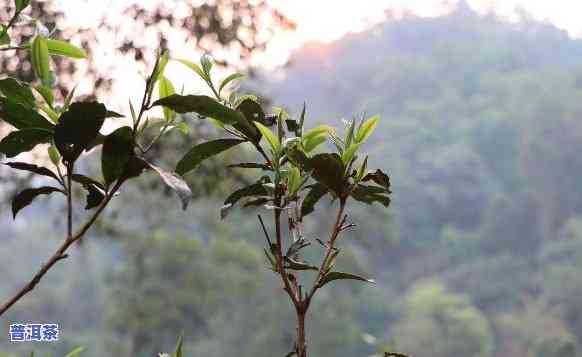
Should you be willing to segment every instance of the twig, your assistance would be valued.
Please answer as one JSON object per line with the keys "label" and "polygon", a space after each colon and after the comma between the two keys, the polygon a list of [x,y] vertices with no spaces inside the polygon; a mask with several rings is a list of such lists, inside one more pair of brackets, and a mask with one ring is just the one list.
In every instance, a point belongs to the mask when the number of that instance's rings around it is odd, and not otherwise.
{"label": "twig", "polygon": [[57,250],[51,257],[48,262],[44,264],[41,268],[26,285],[22,288],[9,300],[0,309],[0,317],[11,307],[29,292],[32,291],[48,271],[59,261],[68,257],[67,250],[72,244],[83,236],[95,222],[116,192],[119,190],[124,181],[119,179],[116,184],[103,200],[97,208],[95,212],[81,228],[74,235],[68,236]]}
{"label": "twig", "polygon": [[267,242],[269,246],[269,249],[272,249],[272,243],[261,216],[259,215],[257,215],[261,225],[266,238]]}

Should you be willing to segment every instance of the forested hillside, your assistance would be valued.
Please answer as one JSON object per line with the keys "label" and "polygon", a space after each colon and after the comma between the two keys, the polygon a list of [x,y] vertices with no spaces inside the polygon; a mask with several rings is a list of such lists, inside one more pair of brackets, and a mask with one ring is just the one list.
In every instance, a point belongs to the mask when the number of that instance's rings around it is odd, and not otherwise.
{"label": "forested hillside", "polygon": [[[368,356],[386,348],[421,357],[574,357],[582,342],[582,189],[582,42],[551,26],[524,18],[519,24],[509,24],[490,16],[480,16],[463,7],[451,15],[435,18],[390,19],[365,33],[351,34],[332,44],[311,44],[294,53],[289,66],[275,74],[266,73],[254,84],[273,104],[289,103],[288,111],[296,115],[306,100],[309,120],[326,122],[378,113],[382,118],[366,150],[375,155],[373,165],[388,170],[394,194],[390,214],[371,208],[352,209],[349,216],[358,226],[352,246],[341,243],[351,253],[338,264],[377,279],[376,287],[340,284],[316,301],[318,316],[308,322],[312,355],[320,357]],[[28,321],[34,316],[61,323],[66,346],[47,350],[59,355],[78,344],[88,345],[87,356],[151,356],[171,346],[183,330],[188,356],[214,356],[273,357],[273,351],[288,351],[294,336],[287,323],[293,312],[280,310],[277,300],[282,294],[276,281],[260,280],[270,274],[264,264],[254,211],[238,212],[225,224],[219,224],[219,199],[200,200],[187,213],[180,213],[157,191],[144,197],[138,191],[125,193],[125,200],[139,201],[143,209],[129,212],[118,209],[110,225],[102,227],[99,235],[83,241],[78,253],[10,314],[8,321]],[[51,245],[49,216],[47,222],[33,223],[37,236],[16,226],[13,238],[0,253],[0,257],[12,270],[1,294],[12,290],[43,259],[39,245]],[[313,238],[326,231],[328,222],[307,228]],[[34,262],[22,263],[37,251]],[[0,339],[0,350],[11,351]],[[224,185],[237,185],[242,176]]]}

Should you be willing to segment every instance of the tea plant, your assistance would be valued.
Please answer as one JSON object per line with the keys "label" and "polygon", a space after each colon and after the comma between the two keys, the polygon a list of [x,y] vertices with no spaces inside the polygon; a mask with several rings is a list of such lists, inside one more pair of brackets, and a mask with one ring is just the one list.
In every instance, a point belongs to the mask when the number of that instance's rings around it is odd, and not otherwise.
{"label": "tea plant", "polygon": [[[130,101],[129,110],[130,125],[124,125],[121,114],[108,110],[104,104],[93,101],[74,101],[74,90],[58,104],[53,93],[55,79],[51,69],[51,56],[85,57],[84,51],[63,41],[54,39],[40,25],[29,42],[15,45],[10,43],[10,31],[29,2],[25,0],[15,0],[15,15],[0,31],[0,51],[29,51],[37,83],[25,83],[13,78],[0,79],[0,119],[16,129],[0,140],[0,152],[9,158],[32,150],[41,144],[49,144],[47,155],[53,167],[42,167],[29,162],[7,162],[7,166],[50,178],[55,185],[25,189],[14,197],[11,207],[14,217],[37,197],[54,193],[63,195],[66,202],[66,234],[60,246],[25,286],[0,307],[0,316],[32,290],[55,264],[68,257],[68,249],[86,234],[125,183],[147,171],[154,171],[179,196],[185,210],[192,194],[182,176],[194,171],[203,160],[245,143],[255,151],[260,161],[229,164],[232,169],[262,170],[263,174],[253,184],[236,190],[226,198],[220,213],[224,219],[235,205],[262,207],[268,210],[274,230],[269,231],[261,214],[257,217],[266,242],[264,253],[269,268],[279,277],[281,284],[296,312],[296,342],[287,356],[307,357],[308,345],[306,321],[313,299],[321,289],[338,280],[374,281],[355,274],[336,270],[335,263],[341,253],[340,240],[353,225],[348,219],[348,203],[352,200],[368,204],[378,203],[386,207],[390,204],[390,179],[381,169],[368,170],[368,156],[361,155],[359,151],[376,127],[380,117],[349,121],[341,135],[336,128],[326,125],[307,128],[305,106],[298,117],[292,117],[283,108],[277,108],[274,113],[268,113],[254,95],[224,94],[226,86],[243,76],[235,72],[217,84],[211,74],[213,64],[209,56],[203,56],[199,64],[183,59],[176,59],[203,79],[214,96],[176,94],[173,83],[164,76],[164,70],[170,59],[168,51],[160,55],[146,81],[140,105],[136,111]],[[209,119],[225,136],[196,145],[183,156],[173,171],[165,171],[145,157],[155,143],[163,139],[165,133],[173,129],[183,129],[187,125],[179,114],[196,113],[200,119]],[[335,204],[334,221],[326,238],[310,237],[304,233],[304,224],[320,200],[328,195]],[[74,230],[73,185],[78,185],[86,191],[87,220]],[[79,158],[95,159],[94,155],[83,155],[98,147],[102,150],[100,158],[102,177],[90,177],[78,171]],[[119,120],[118,128],[107,136],[99,133],[106,120]],[[320,258],[316,263],[304,260],[304,251],[319,248]],[[161,108],[164,114],[161,121],[150,120],[148,112],[154,108]],[[335,148],[331,151],[324,145],[329,139]],[[181,339],[176,354],[181,352]]]}
{"label": "tea plant", "polygon": [[[365,120],[351,120],[340,137],[335,127],[322,125],[307,129],[305,125],[306,114],[305,107],[296,119],[281,108],[276,109],[275,114],[268,114],[261,106],[257,98],[251,95],[238,96],[232,93],[228,99],[221,95],[223,87],[233,78],[239,78],[238,74],[230,75],[216,90],[210,74],[212,64],[207,57],[203,57],[200,65],[189,62],[184,63],[193,69],[207,83],[215,98],[202,95],[183,95],[173,94],[157,100],[151,106],[160,106],[178,113],[195,112],[202,116],[215,118],[214,123],[225,132],[225,137],[200,144],[194,147],[181,159],[176,168],[177,174],[184,175],[194,170],[204,159],[244,143],[250,144],[262,161],[256,162],[234,163],[228,167],[260,170],[265,172],[255,183],[237,190],[227,197],[221,210],[221,217],[225,218],[235,205],[244,200],[243,206],[261,206],[272,212],[273,232],[269,232],[260,214],[258,218],[266,241],[264,251],[269,268],[280,278],[283,287],[296,311],[296,343],[289,355],[307,356],[307,342],[305,322],[312,301],[318,291],[335,280],[354,280],[373,282],[369,279],[350,273],[334,270],[335,263],[342,250],[337,245],[345,231],[355,225],[348,221],[347,206],[350,199],[369,204],[378,203],[386,207],[390,204],[390,179],[382,170],[368,171],[368,156],[361,157],[358,150],[371,135],[379,120],[377,115]],[[327,239],[311,239],[304,234],[303,226],[307,216],[314,211],[317,202],[328,194],[336,204],[335,218]],[[316,264],[305,261],[302,257],[302,252],[313,244],[318,245],[322,251],[322,257]],[[336,148],[331,153],[322,150],[329,137]],[[308,275],[300,273],[313,272],[314,277],[308,283]],[[288,233],[283,233],[286,222]]]}
{"label": "tea plant", "polygon": [[[61,40],[51,39],[43,25],[37,24],[35,34],[27,43],[11,45],[9,34],[21,13],[30,3],[25,0],[15,0],[15,14],[7,25],[3,25],[0,35],[0,51],[29,51],[37,83],[24,83],[14,78],[0,79],[0,119],[15,129],[0,141],[0,152],[9,158],[31,151],[40,144],[49,144],[47,155],[53,168],[38,166],[30,162],[7,162],[7,166],[50,178],[54,185],[25,189],[12,199],[12,212],[14,217],[40,195],[61,194],[66,198],[66,234],[61,245],[26,285],[0,307],[0,316],[34,288],[49,270],[58,262],[66,258],[69,247],[84,236],[120,189],[129,180],[139,176],[146,171],[156,172],[168,186],[177,192],[185,209],[191,197],[191,191],[181,177],[165,170],[148,161],[144,157],[154,143],[161,139],[164,132],[184,125],[171,111],[165,110],[160,132],[150,142],[144,141],[149,130],[158,130],[146,116],[153,98],[156,83],[162,96],[170,90],[163,73],[169,58],[166,53],[158,58],[151,73],[145,81],[145,88],[138,111],[129,102],[131,125],[122,125],[107,136],[99,133],[106,120],[121,120],[122,115],[107,109],[104,104],[94,101],[74,102],[74,90],[68,94],[62,103],[57,103],[53,91],[55,80],[51,67],[51,56],[64,56],[72,58],[85,58],[85,51]],[[97,147],[101,147],[102,178],[89,177],[78,171],[76,164],[83,154]],[[85,209],[90,211],[85,222],[74,231],[73,212],[73,185],[79,185],[87,192]]]}

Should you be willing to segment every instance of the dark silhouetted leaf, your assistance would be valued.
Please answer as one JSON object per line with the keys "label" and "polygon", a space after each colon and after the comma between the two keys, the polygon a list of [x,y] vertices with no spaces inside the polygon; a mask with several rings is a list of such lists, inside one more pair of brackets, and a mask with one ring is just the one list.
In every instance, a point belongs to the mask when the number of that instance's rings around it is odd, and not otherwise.
{"label": "dark silhouetted leaf", "polygon": [[108,186],[113,182],[121,177],[124,171],[125,167],[133,153],[133,130],[129,127],[125,126],[117,129],[106,137],[104,142],[101,161],[102,171],[106,186]]}
{"label": "dark silhouetted leaf", "polygon": [[387,190],[381,187],[371,186],[359,184],[351,191],[350,195],[358,201],[370,204],[377,202],[387,207],[390,205],[391,200],[388,195],[390,191]]}
{"label": "dark silhouetted leaf", "polygon": [[184,181],[182,177],[175,173],[166,171],[150,163],[146,163],[150,168],[157,172],[162,179],[166,185],[176,192],[180,199],[182,203],[182,209],[185,211],[192,197],[192,193],[186,182]]}
{"label": "dark silhouetted leaf", "polygon": [[260,198],[253,199],[248,201],[243,204],[243,207],[252,207],[261,206],[266,204],[272,201],[273,200],[267,197],[258,197]]}
{"label": "dark silhouetted leaf", "polygon": [[62,114],[55,129],[55,144],[62,156],[64,161],[71,162],[75,161],[85,149],[89,148],[91,143],[97,138],[106,116],[107,110],[103,104],[95,102],[77,102],[70,105],[69,109]]}
{"label": "dark silhouetted leaf", "polygon": [[103,190],[92,184],[88,184],[90,185],[84,185],[85,188],[88,192],[86,199],[86,204],[85,209],[88,210],[96,207],[99,206],[105,197],[105,193]]}
{"label": "dark silhouetted leaf", "polygon": [[4,121],[18,129],[36,128],[40,128],[53,131],[55,126],[33,109],[22,104],[16,102],[8,98],[0,98],[0,119]]}
{"label": "dark silhouetted leaf", "polygon": [[194,112],[206,117],[209,117],[217,120],[225,124],[233,124],[247,121],[243,114],[235,110],[223,105],[212,98],[204,95],[188,95],[184,96],[175,94],[170,96],[160,99],[153,103],[152,106],[165,106],[179,113],[187,113]]}
{"label": "dark silhouetted leaf", "polygon": [[316,183],[311,188],[309,192],[305,197],[301,205],[301,213],[302,217],[306,216],[314,211],[314,208],[317,203],[329,190],[322,184]]}
{"label": "dark silhouetted leaf", "polygon": [[312,270],[316,271],[319,270],[317,266],[315,266],[302,262],[293,259],[288,257],[285,257],[286,266],[284,266],[288,269],[295,270]]}
{"label": "dark silhouetted leaf", "polygon": [[59,181],[59,179],[57,175],[50,170],[44,167],[40,167],[36,165],[20,162],[10,162],[5,164],[6,165],[12,168],[20,170],[28,171],[36,174],[45,176],[53,178],[58,181]]}
{"label": "dark silhouetted leaf", "polygon": [[[265,114],[259,103],[251,98],[246,98],[239,103],[236,108],[238,111],[242,112],[249,123],[256,121],[264,125],[267,125],[265,119]],[[249,128],[248,126],[239,124],[233,125],[242,132],[254,142],[259,142],[261,135],[254,127]]]}
{"label": "dark silhouetted leaf", "polygon": [[101,189],[105,189],[105,188],[104,184],[94,179],[84,175],[78,174],[73,174],[71,178],[72,178],[73,181],[78,183],[82,185],[92,185],[97,187]]}
{"label": "dark silhouetted leaf", "polygon": [[176,172],[181,175],[183,175],[193,170],[204,160],[227,150],[245,141],[238,139],[219,139],[217,140],[209,141],[195,146],[179,161],[176,168]]}
{"label": "dark silhouetted leaf", "polygon": [[13,157],[21,153],[30,151],[38,144],[51,142],[49,141],[53,133],[44,129],[30,128],[31,129],[24,129],[16,131],[10,133],[0,141],[0,153],[4,154],[9,158]]}
{"label": "dark silhouetted leaf", "polygon": [[285,150],[287,157],[295,166],[302,169],[306,169],[309,165],[309,159],[305,153],[304,153],[300,147],[300,143],[298,139],[292,141],[287,143]]}
{"label": "dark silhouetted leaf", "polygon": [[239,200],[245,197],[256,196],[267,196],[268,192],[263,185],[271,180],[267,176],[263,176],[262,178],[255,183],[246,187],[240,189],[232,193],[225,201],[223,206],[220,211],[221,219],[224,219],[228,214],[230,210]]}
{"label": "dark silhouetted leaf", "polygon": [[296,120],[292,119],[288,119],[285,121],[288,131],[295,133],[296,136],[300,136],[299,131],[299,126]]}
{"label": "dark silhouetted leaf", "polygon": [[371,283],[375,283],[375,281],[374,280],[365,278],[354,274],[341,272],[337,272],[333,271],[335,272],[331,272],[327,273],[319,282],[317,286],[322,287],[328,283],[335,280],[357,280]]}
{"label": "dark silhouetted leaf", "polygon": [[387,190],[387,193],[391,193],[390,190],[390,180],[388,175],[383,172],[379,169],[378,168],[375,172],[366,174],[362,180],[364,182],[372,180],[372,181],[381,186]]}
{"label": "dark silhouetted leaf", "polygon": [[256,163],[238,163],[236,164],[232,164],[227,166],[227,167],[232,168],[245,168],[260,169],[268,171],[271,171],[271,169],[268,165],[264,164]]}
{"label": "dark silhouetted leaf", "polygon": [[345,182],[344,177],[344,173],[345,169],[340,157],[336,154],[322,153],[324,154],[318,154],[309,160],[309,166],[313,171],[312,176],[318,181],[334,192],[340,197],[344,191],[344,186]]}
{"label": "dark silhouetted leaf", "polygon": [[45,186],[45,187],[25,189],[14,197],[12,201],[12,207],[13,217],[15,218],[18,212],[23,208],[27,206],[32,203],[35,198],[40,195],[46,195],[50,194],[54,192],[63,192],[57,188],[53,187]]}
{"label": "dark silhouetted leaf", "polygon": [[5,97],[9,97],[13,101],[29,108],[34,108],[36,105],[34,96],[30,88],[26,85],[12,78],[7,78],[0,81],[0,91]]}
{"label": "dark silhouetted leaf", "polygon": [[136,156],[131,156],[125,168],[123,175],[124,179],[128,179],[140,176],[143,172],[143,171],[148,169],[149,167],[147,162],[141,158]]}
{"label": "dark silhouetted leaf", "polygon": [[115,111],[107,110],[106,113],[106,118],[121,118],[125,117],[123,115],[116,112]]}

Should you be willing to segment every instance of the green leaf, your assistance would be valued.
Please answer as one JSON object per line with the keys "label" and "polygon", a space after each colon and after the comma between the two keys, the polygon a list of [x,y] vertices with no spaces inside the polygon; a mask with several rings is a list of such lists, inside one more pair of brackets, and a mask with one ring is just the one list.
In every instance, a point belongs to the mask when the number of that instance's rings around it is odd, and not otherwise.
{"label": "green leaf", "polygon": [[31,60],[33,69],[37,77],[44,83],[50,80],[49,75],[50,77],[49,52],[48,50],[47,39],[40,35],[37,35],[34,39],[31,46]]}
{"label": "green leaf", "polygon": [[309,192],[305,197],[301,205],[301,216],[304,217],[313,212],[315,206],[320,199],[327,194],[328,190],[323,184],[315,183],[311,188]]}
{"label": "green leaf", "polygon": [[375,281],[374,280],[365,278],[354,274],[341,272],[337,272],[333,271],[335,272],[330,272],[325,275],[318,283],[318,287],[322,287],[328,283],[335,280],[357,280],[371,283],[375,283]]}
{"label": "green leaf", "polygon": [[388,195],[390,191],[387,192],[384,188],[359,184],[349,193],[356,200],[364,203],[371,204],[378,202],[387,208],[390,204],[391,200]]}
{"label": "green leaf", "polygon": [[183,335],[180,335],[177,344],[175,348],[174,356],[172,357],[183,357],[182,354],[183,354],[182,350],[183,346]]}
{"label": "green leaf", "polygon": [[29,5],[30,1],[31,0],[15,0],[15,4],[16,12],[20,12],[26,8]]}
{"label": "green leaf", "polygon": [[39,144],[50,142],[52,136],[51,132],[45,129],[33,128],[21,129],[23,130],[14,131],[10,133],[0,141],[0,152],[7,156],[9,158],[13,157],[21,153],[30,151]]}
{"label": "green leaf", "polygon": [[165,106],[179,113],[187,113],[194,112],[206,117],[213,118],[225,124],[231,124],[246,122],[246,119],[242,113],[223,105],[212,98],[204,95],[188,95],[184,96],[176,94],[160,99],[153,103],[152,106]]}
{"label": "green leaf", "polygon": [[125,168],[133,152],[133,133],[132,128],[125,126],[120,128],[119,128],[107,136],[106,137],[103,146],[101,162],[102,172],[106,186],[109,186],[113,182],[122,177]]}
{"label": "green leaf", "polygon": [[186,182],[178,174],[171,172],[166,171],[150,163],[146,164],[157,173],[162,179],[165,184],[177,193],[182,203],[182,209],[186,210],[190,201],[192,197],[192,193]]}
{"label": "green leaf", "polygon": [[0,25],[0,46],[5,45],[9,45],[11,40],[10,41],[10,37],[7,31],[6,30],[6,26],[2,25]]}
{"label": "green leaf", "polygon": [[356,183],[360,182],[363,179],[367,172],[367,168],[368,156],[366,156],[360,167],[358,169],[356,173],[355,179]]}
{"label": "green leaf", "polygon": [[54,136],[55,144],[63,158],[64,161],[73,162],[78,158],[83,151],[89,148],[91,144],[98,136],[106,116],[107,112],[106,108],[103,104],[95,102],[76,102],[71,104],[68,110],[62,114],[56,127]]}
{"label": "green leaf", "polygon": [[87,54],[84,50],[73,45],[67,42],[61,40],[47,39],[46,42],[48,50],[51,55],[55,55],[78,59],[82,59],[87,58]]}
{"label": "green leaf", "polygon": [[67,110],[69,107],[73,98],[77,87],[75,86],[67,95],[64,101],[63,108],[63,110]]}
{"label": "green leaf", "polygon": [[352,143],[352,142],[355,138],[354,137],[354,132],[356,123],[356,119],[352,119],[349,124],[347,131],[346,129],[345,139],[344,137],[345,145],[346,147],[350,147]]}
{"label": "green leaf", "polygon": [[225,86],[229,84],[231,82],[242,78],[246,76],[240,73],[233,73],[225,78],[221,83],[219,87],[218,93],[221,94],[221,93]]}
{"label": "green leaf", "polygon": [[379,117],[380,116],[376,115],[365,121],[360,127],[356,135],[355,140],[358,143],[363,143],[373,132],[379,121]]}
{"label": "green leaf", "polygon": [[293,166],[289,171],[287,188],[288,192],[291,197],[295,195],[303,182],[302,179],[300,172],[298,168]]}
{"label": "green leaf", "polygon": [[53,145],[51,145],[48,149],[48,154],[51,161],[54,165],[58,165],[60,161],[61,157],[59,153],[57,148]]}
{"label": "green leaf", "polygon": [[285,153],[290,162],[301,169],[307,168],[309,159],[303,151],[299,143],[299,139],[294,138],[287,141],[285,147]]}
{"label": "green leaf", "polygon": [[51,107],[53,106],[54,100],[54,96],[51,88],[45,86],[40,84],[41,85],[36,85],[34,88],[43,98],[47,104]]}
{"label": "green leaf", "polygon": [[350,161],[354,158],[354,156],[358,149],[361,144],[359,143],[353,143],[346,149],[342,155],[342,162],[346,165],[348,165]]}
{"label": "green leaf", "polygon": [[207,76],[209,79],[210,77],[210,72],[212,68],[212,59],[209,55],[205,54],[203,56],[202,54],[200,61],[202,68],[202,69]]}
{"label": "green leaf", "polygon": [[175,126],[182,134],[187,135],[190,131],[190,129],[187,123],[185,122],[180,122]]}
{"label": "green leaf", "polygon": [[[162,75],[158,80],[158,84],[159,98],[164,98],[169,96],[175,94],[175,89],[171,82],[166,77]],[[176,117],[176,112],[164,106],[163,110],[164,114],[164,118],[165,118],[167,122],[173,122]]]}
{"label": "green leaf", "polygon": [[309,164],[313,172],[312,176],[319,182],[326,186],[329,189],[334,192],[339,196],[343,194],[345,187],[344,173],[345,169],[340,157],[336,154],[324,153],[322,154],[318,154],[309,160]]}
{"label": "green leaf", "polygon": [[305,153],[309,153],[314,150],[319,146],[327,141],[327,134],[323,133],[320,134],[316,136],[311,136],[307,139],[303,139],[303,146]]}
{"label": "green leaf", "polygon": [[84,352],[86,349],[86,347],[85,346],[79,346],[67,354],[65,357],[79,357],[83,351]]}
{"label": "green leaf", "polygon": [[184,59],[177,59],[177,61],[183,64],[191,69],[197,74],[204,80],[208,83],[209,79],[201,68],[195,63],[191,61]]}
{"label": "green leaf", "polygon": [[36,165],[22,162],[10,162],[4,164],[14,169],[16,169],[31,172],[40,175],[50,177],[60,182],[56,174],[50,170],[44,167],[40,167]]}
{"label": "green leaf", "polygon": [[321,125],[316,127],[315,127],[306,132],[303,136],[302,134],[302,140],[306,141],[318,136],[320,136],[323,134],[327,137],[328,133],[334,130],[334,128],[328,125]]}
{"label": "green leaf", "polygon": [[164,73],[166,67],[169,60],[169,52],[165,49],[160,59],[159,60],[157,67],[154,74],[153,83],[156,83],[159,79]]}
{"label": "green leaf", "polygon": [[183,175],[195,169],[200,163],[208,158],[218,154],[244,142],[243,140],[235,139],[219,139],[217,140],[209,141],[195,146],[191,149],[186,154],[177,164],[176,171],[178,174]]}
{"label": "green leaf", "polygon": [[35,188],[26,189],[22,191],[15,196],[12,201],[12,209],[13,217],[15,218],[18,212],[22,209],[31,204],[36,197],[40,195],[46,195],[50,194],[54,192],[59,192],[64,193],[59,189],[54,187],[46,186],[45,187]]}
{"label": "green leaf", "polygon": [[304,102],[302,110],[300,115],[299,124],[298,130],[296,134],[298,136],[302,136],[304,125],[306,113],[306,103]]}
{"label": "green leaf", "polygon": [[274,134],[271,130],[262,124],[256,121],[254,123],[262,135],[267,141],[275,153],[279,152],[281,148],[281,144],[279,140]]}
{"label": "green leaf", "polygon": [[0,98],[0,119],[4,121],[18,129],[39,128],[45,129],[51,131],[56,127],[33,109],[14,101],[9,98]]}
{"label": "green leaf", "polygon": [[221,219],[224,219],[228,214],[230,210],[239,200],[245,197],[254,196],[264,196],[268,195],[268,191],[264,186],[265,183],[270,182],[268,176],[264,176],[259,180],[253,184],[240,189],[236,191],[229,195],[225,201],[223,206],[220,211]]}
{"label": "green leaf", "polygon": [[4,96],[9,98],[9,100],[22,105],[28,108],[32,108],[36,107],[36,101],[32,92],[30,88],[26,85],[12,78],[8,78],[0,80],[0,91]]}

